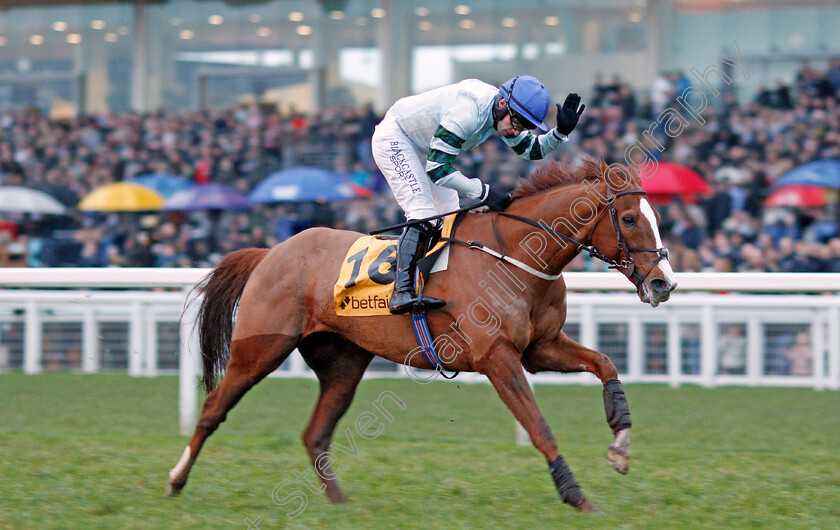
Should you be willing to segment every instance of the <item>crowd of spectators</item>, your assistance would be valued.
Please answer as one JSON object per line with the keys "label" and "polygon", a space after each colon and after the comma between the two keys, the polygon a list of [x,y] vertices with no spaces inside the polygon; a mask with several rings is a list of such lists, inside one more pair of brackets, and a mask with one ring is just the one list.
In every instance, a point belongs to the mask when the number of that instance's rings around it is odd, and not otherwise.
{"label": "crowd of spectators", "polygon": [[[371,107],[334,106],[310,115],[299,113],[280,114],[273,106],[253,104],[227,109],[210,109],[52,119],[36,111],[0,114],[0,184],[32,187],[46,191],[71,208],[67,217],[0,213],[0,265],[59,266],[210,266],[229,251],[249,246],[271,246],[310,226],[329,226],[366,232],[402,220],[402,214],[372,160],[369,141],[380,118]],[[693,119],[677,137],[654,133],[663,146],[661,158],[695,169],[714,190],[694,203],[677,198],[658,206],[662,218],[661,231],[676,271],[840,271],[840,241],[837,230],[837,213],[831,208],[802,209],[765,207],[763,201],[780,175],[802,164],[819,159],[840,159],[840,59],[819,71],[804,62],[791,86],[761,87],[752,101],[739,100],[735,84],[722,86],[719,97],[708,96],[702,124]],[[271,172],[295,165],[313,165],[332,169],[347,180],[372,191],[372,196],[343,202],[261,205],[248,212],[149,213],[145,214],[79,212],[72,209],[82,197],[99,186],[153,172],[169,173],[201,183],[221,181],[246,193]],[[623,163],[626,150],[692,82],[683,72],[662,73],[648,93],[636,93],[616,74],[607,83],[599,75],[585,101],[588,106],[571,140],[548,158],[574,164],[586,156]],[[544,161],[522,161],[497,138],[459,156],[455,164],[464,172],[508,191]],[[573,262],[572,269],[599,270],[602,265],[582,257]]]}

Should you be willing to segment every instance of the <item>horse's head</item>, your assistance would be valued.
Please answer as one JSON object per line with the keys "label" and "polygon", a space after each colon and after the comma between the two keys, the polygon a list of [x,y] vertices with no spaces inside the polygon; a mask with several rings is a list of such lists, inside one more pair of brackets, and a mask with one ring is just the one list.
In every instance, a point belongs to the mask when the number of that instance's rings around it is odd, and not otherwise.
{"label": "horse's head", "polygon": [[641,301],[655,307],[660,303],[668,300],[677,285],[668,257],[668,253],[662,242],[658,226],[659,216],[647,199],[638,174],[619,164],[608,165],[601,159],[599,179],[605,184],[607,192],[602,196],[607,207],[601,213],[593,231],[591,242],[598,251],[615,262],[615,267],[635,285]]}

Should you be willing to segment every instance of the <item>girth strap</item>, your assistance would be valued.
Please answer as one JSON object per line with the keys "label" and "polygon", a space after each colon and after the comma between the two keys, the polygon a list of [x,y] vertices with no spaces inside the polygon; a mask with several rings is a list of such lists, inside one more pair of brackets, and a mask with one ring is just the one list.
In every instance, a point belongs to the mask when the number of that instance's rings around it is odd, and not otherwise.
{"label": "girth strap", "polygon": [[428,324],[422,304],[416,304],[410,313],[412,325],[415,335],[424,357],[432,369],[438,371],[445,379],[452,379],[460,373],[456,370],[452,375],[448,375],[443,371],[448,369],[441,359],[434,346],[433,339]]}

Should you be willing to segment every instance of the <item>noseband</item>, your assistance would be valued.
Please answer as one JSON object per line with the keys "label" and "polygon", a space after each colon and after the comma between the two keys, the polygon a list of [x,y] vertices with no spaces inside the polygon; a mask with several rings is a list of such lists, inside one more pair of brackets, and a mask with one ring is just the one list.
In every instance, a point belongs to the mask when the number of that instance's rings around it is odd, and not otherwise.
{"label": "noseband", "polygon": [[[639,287],[663,259],[668,259],[669,253],[665,246],[657,248],[630,247],[622,233],[619,226],[617,211],[614,205],[615,199],[628,195],[646,195],[645,190],[631,190],[623,191],[613,194],[612,190],[608,190],[606,208],[600,212],[593,225],[592,231],[593,235],[605,213],[609,211],[615,233],[618,250],[616,258],[612,258],[603,254],[591,244],[586,244],[553,229],[543,222],[539,222],[529,218],[505,212],[495,212],[502,216],[518,220],[539,228],[553,235],[576,245],[578,252],[587,252],[590,256],[606,263],[610,268],[619,270],[629,278],[635,279]],[[633,257],[631,252],[658,252],[658,258],[643,276],[637,271]],[[626,258],[621,259],[622,252]]]}

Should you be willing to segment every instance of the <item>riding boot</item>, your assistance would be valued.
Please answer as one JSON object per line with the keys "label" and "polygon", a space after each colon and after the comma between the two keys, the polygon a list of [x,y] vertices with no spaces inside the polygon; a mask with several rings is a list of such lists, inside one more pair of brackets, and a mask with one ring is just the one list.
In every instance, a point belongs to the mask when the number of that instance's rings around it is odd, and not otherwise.
{"label": "riding boot", "polygon": [[[424,254],[426,249],[426,244],[431,234],[435,229],[432,225],[425,223],[420,223],[405,228],[398,242],[395,288],[389,304],[391,314],[401,314],[409,312],[417,301],[417,295],[414,279],[417,263]],[[425,309],[435,309],[445,306],[446,302],[436,298],[423,296],[421,301]]]}

